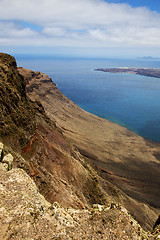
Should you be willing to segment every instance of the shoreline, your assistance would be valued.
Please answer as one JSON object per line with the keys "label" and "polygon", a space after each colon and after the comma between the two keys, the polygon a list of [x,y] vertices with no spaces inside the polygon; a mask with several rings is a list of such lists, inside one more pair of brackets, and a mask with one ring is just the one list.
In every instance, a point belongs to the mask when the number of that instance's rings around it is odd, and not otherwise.
{"label": "shoreline", "polygon": [[145,68],[129,67],[120,67],[116,68],[98,68],[93,70],[98,71],[100,71],[112,73],[119,73],[136,74],[145,76],[150,77],[160,78],[160,69],[158,68]]}

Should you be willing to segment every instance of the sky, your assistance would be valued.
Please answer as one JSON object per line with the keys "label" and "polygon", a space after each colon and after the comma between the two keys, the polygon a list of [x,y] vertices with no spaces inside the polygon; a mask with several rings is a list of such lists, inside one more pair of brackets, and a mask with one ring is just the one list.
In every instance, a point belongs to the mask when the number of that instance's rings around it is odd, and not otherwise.
{"label": "sky", "polygon": [[160,58],[160,0],[26,0],[0,0],[0,51],[13,54],[51,55],[55,56],[86,57],[100,57],[104,58],[113,57],[128,57],[133,58],[138,57],[151,56],[156,58]]}

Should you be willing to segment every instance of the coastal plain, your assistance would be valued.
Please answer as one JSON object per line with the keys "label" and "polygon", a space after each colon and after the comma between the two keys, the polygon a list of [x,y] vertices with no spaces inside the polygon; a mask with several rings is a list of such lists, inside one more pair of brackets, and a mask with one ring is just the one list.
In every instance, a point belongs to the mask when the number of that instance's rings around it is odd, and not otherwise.
{"label": "coastal plain", "polygon": [[151,77],[160,78],[160,69],[158,68],[145,68],[129,67],[121,67],[117,68],[103,68],[93,69],[96,71],[100,71],[114,73],[122,73],[135,74]]}

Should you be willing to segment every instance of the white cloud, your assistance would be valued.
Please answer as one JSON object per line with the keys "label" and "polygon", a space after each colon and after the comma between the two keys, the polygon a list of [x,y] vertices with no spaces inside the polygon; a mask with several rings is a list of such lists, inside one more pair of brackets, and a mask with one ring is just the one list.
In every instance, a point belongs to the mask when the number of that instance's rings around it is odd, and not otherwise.
{"label": "white cloud", "polygon": [[49,35],[47,36],[61,37],[65,36],[66,32],[66,30],[62,28],[56,27],[45,27],[42,32],[44,34]]}
{"label": "white cloud", "polygon": [[[0,0],[0,41],[1,45],[13,45],[32,46],[36,45],[43,46],[65,46],[88,47],[137,47],[146,46],[160,48],[160,14],[149,10],[146,8],[133,8],[126,4],[111,4],[101,0],[30,0],[13,0]],[[43,27],[41,31],[35,29],[33,30],[31,26],[24,27],[23,24],[20,26],[21,21],[40,26]]]}
{"label": "white cloud", "polygon": [[21,27],[18,23],[18,25],[10,21],[0,21],[0,38],[8,37],[9,38],[22,38],[27,37],[27,38],[35,36],[37,36],[37,32],[33,31],[29,28],[27,27],[25,28]]}

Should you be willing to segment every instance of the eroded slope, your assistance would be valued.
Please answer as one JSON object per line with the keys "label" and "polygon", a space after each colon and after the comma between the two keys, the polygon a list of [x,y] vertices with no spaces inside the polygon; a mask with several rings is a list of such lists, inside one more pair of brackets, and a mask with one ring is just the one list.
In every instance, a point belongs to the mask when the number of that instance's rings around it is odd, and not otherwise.
{"label": "eroded slope", "polygon": [[86,160],[88,162],[95,168],[101,178],[101,185],[106,192],[112,195],[108,182],[113,184],[123,191],[118,195],[118,200],[122,202],[137,220],[147,229],[151,229],[158,216],[160,207],[160,177],[160,164],[159,160],[160,148],[160,144],[148,141],[120,126],[95,116],[84,111],[63,95],[48,76],[39,72],[34,72],[20,68],[19,71],[25,78],[27,82],[27,88],[28,96],[33,100],[39,100],[42,104],[47,114],[51,119],[55,119],[57,125],[62,131],[65,136],[72,141]]}
{"label": "eroded slope", "polygon": [[[14,158],[14,166],[24,169],[34,180],[39,190],[50,203],[57,201],[63,204],[63,206],[71,206],[77,208],[84,208],[94,203],[103,203],[110,200],[110,198],[103,190],[99,183],[98,176],[90,166],[84,162],[83,158],[79,152],[63,135],[61,130],[57,127],[53,118],[51,120],[46,114],[42,105],[38,100],[34,101],[34,99],[30,100],[26,94],[26,83],[23,77],[18,72],[15,59],[7,54],[0,54],[0,81],[1,93],[0,102],[1,106],[0,123],[0,140],[4,143],[12,153]],[[35,76],[36,72],[32,75]]]}

